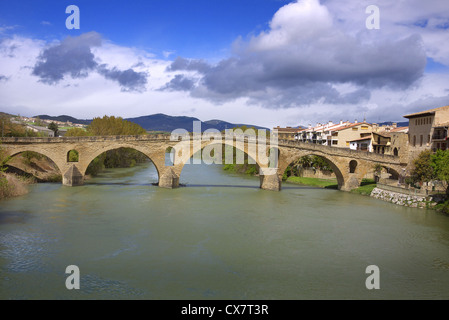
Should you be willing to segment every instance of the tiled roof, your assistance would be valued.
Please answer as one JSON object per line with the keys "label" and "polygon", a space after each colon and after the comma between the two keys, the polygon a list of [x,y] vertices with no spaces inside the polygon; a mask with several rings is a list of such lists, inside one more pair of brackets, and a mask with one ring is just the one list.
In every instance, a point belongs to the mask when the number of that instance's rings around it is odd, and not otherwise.
{"label": "tiled roof", "polygon": [[364,122],[359,122],[357,123],[353,123],[346,126],[337,128],[332,130],[333,131],[338,131],[353,127],[359,125],[367,125],[371,126],[371,124]]}
{"label": "tiled roof", "polygon": [[348,142],[362,141],[367,140],[371,140],[371,136],[363,138],[362,138],[351,140]]}
{"label": "tiled roof", "polygon": [[415,113],[409,114],[402,117],[407,118],[409,118],[418,116],[428,114],[434,114],[436,110],[437,111],[441,109],[448,108],[449,108],[449,106],[444,106],[442,107],[436,108],[423,111]]}
{"label": "tiled roof", "polygon": [[399,132],[404,131],[404,132],[408,130],[409,127],[407,126],[403,127],[398,127],[394,129],[392,129],[391,128],[390,133],[393,132]]}

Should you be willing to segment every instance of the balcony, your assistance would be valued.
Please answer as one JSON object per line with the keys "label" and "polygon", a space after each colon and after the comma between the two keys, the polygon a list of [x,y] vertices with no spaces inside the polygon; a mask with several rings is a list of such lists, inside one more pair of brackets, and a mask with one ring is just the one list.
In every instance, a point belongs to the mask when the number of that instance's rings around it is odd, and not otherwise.
{"label": "balcony", "polygon": [[439,131],[438,133],[434,133],[432,136],[432,140],[446,140],[447,138],[447,132],[445,133],[441,132],[441,134]]}

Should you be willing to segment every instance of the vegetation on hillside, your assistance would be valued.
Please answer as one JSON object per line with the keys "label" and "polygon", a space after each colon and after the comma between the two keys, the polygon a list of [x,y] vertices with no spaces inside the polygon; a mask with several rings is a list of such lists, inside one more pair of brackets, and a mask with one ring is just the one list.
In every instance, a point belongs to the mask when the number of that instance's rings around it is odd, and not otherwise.
{"label": "vegetation on hillside", "polygon": [[1,133],[3,137],[34,137],[43,136],[43,135],[28,129],[24,126],[20,124],[12,122],[10,117],[6,116],[7,115],[2,115],[0,118]]}

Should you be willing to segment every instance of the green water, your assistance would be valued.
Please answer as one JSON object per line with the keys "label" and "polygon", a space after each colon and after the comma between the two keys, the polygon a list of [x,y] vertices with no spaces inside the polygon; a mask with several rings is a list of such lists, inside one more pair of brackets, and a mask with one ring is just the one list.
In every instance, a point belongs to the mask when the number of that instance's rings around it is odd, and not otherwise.
{"label": "green water", "polygon": [[[58,184],[40,184],[32,186],[28,195],[0,202],[0,299],[396,299],[449,299],[449,218],[432,211],[401,207],[367,197],[338,191],[284,184],[282,192],[260,191],[258,178],[225,173],[219,166],[191,165],[184,168],[181,178],[186,187],[167,191],[150,184],[158,179],[156,171],[151,163],[134,168],[110,170],[78,187],[65,187]],[[65,286],[67,265],[77,265],[80,270],[80,290],[68,290]],[[368,290],[365,285],[367,265],[377,265],[380,270],[380,290]]]}

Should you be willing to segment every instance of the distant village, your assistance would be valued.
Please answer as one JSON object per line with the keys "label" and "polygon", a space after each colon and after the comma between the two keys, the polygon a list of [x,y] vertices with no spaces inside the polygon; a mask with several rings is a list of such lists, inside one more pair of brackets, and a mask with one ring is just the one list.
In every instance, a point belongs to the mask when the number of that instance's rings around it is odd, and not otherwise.
{"label": "distant village", "polygon": [[73,123],[69,121],[66,122],[29,117],[17,116],[10,121],[17,124],[24,125],[26,129],[31,131],[36,132],[43,136],[51,137],[55,137],[55,132],[47,127],[52,123],[55,123],[58,127],[58,131],[57,133],[59,137],[64,136],[68,129],[73,128],[85,128],[88,126],[81,124]]}
{"label": "distant village", "polygon": [[439,149],[444,150],[449,149],[448,133],[449,121],[449,106],[436,108],[406,115],[403,117],[409,120],[409,126],[398,127],[396,123],[389,125],[379,125],[375,123],[359,122],[341,121],[337,123],[330,121],[324,124],[318,123],[314,126],[310,125],[306,128],[294,128],[290,127],[282,128],[278,126],[274,128],[278,133],[279,139],[299,141],[313,143],[335,147],[344,148],[397,156],[401,157],[401,162],[408,163],[412,160],[422,151],[428,149],[435,151]]}

